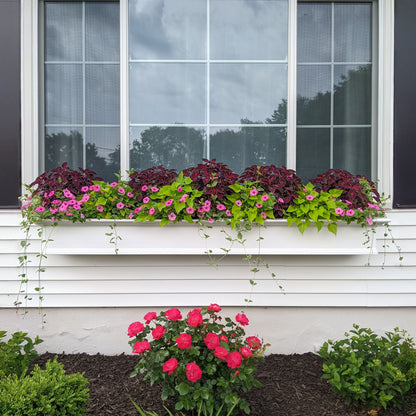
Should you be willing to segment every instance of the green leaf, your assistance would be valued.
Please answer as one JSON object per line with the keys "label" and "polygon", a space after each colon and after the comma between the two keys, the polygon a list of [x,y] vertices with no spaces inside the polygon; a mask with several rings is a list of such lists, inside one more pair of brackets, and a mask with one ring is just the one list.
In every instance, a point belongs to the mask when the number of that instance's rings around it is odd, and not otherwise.
{"label": "green leaf", "polygon": [[[181,396],[185,395],[189,393],[189,385],[187,383],[183,382],[176,387],[176,389]],[[181,409],[176,409],[179,410]]]}
{"label": "green leaf", "polygon": [[335,235],[337,234],[337,224],[333,222],[331,223],[329,223],[327,227],[329,231]]}

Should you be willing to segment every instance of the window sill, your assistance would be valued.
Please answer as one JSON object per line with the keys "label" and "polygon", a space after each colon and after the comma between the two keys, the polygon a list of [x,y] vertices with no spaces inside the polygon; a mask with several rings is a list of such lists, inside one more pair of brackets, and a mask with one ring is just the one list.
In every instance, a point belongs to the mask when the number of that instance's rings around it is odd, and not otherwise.
{"label": "window sill", "polygon": [[[226,240],[228,234],[235,239],[236,234],[230,227],[215,223],[204,228],[195,224],[179,223],[161,227],[159,222],[149,223],[136,223],[126,220],[116,222],[117,233],[121,238],[117,245],[119,255],[203,255],[209,253],[215,255],[223,255],[226,248],[230,255],[260,254],[265,255],[359,255],[378,254],[375,247],[370,248],[363,245],[365,238],[362,227],[355,224],[350,225],[339,223],[336,237],[324,227],[319,233],[314,226],[309,227],[302,235],[295,226],[288,227],[286,220],[268,220],[265,227],[253,225],[252,230],[244,233],[243,237],[245,241],[244,246],[237,242],[232,243]],[[108,227],[115,222],[111,220],[92,220],[85,223],[62,222],[53,230],[46,250],[47,254],[72,255],[116,255],[114,245],[110,243],[110,236],[104,235],[112,230]],[[378,223],[385,223],[387,219],[381,219]],[[51,228],[48,224],[45,228]]]}

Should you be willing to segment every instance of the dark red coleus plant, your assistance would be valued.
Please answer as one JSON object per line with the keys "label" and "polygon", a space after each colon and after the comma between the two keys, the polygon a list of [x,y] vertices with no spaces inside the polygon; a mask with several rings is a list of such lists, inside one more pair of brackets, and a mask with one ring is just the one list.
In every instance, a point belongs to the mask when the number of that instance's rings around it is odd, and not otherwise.
{"label": "dark red coleus plant", "polygon": [[332,189],[338,189],[343,190],[340,199],[351,202],[353,208],[367,208],[368,204],[374,201],[380,202],[380,196],[374,183],[361,175],[354,175],[347,171],[336,169],[330,169],[309,181],[314,184],[316,190],[321,190],[326,192]]}
{"label": "dark red coleus plant", "polygon": [[221,201],[228,194],[232,193],[232,190],[228,187],[237,181],[238,175],[222,163],[216,162],[216,158],[211,160],[203,159],[203,163],[199,164],[195,167],[188,168],[183,171],[184,176],[189,176],[192,180],[195,188],[203,192],[205,199],[212,200],[210,201],[217,199]]}
{"label": "dark red coleus plant", "polygon": [[274,207],[274,213],[275,217],[283,217],[283,213],[298,195],[299,189],[301,185],[301,179],[296,174],[294,170],[288,169],[285,167],[276,167],[275,165],[261,166],[254,165],[246,168],[239,178],[240,182],[258,182],[263,189],[265,191],[274,195],[276,199],[276,203]]}
{"label": "dark red coleus plant", "polygon": [[54,193],[58,190],[62,190],[66,189],[76,196],[82,194],[81,187],[92,185],[94,180],[100,181],[102,179],[96,175],[96,173],[87,169],[78,168],[78,171],[67,166],[67,162],[65,162],[60,166],[45,172],[36,178],[36,180],[30,184],[30,188],[37,187],[31,196],[38,194],[43,195],[44,207],[47,208],[51,206],[52,200],[56,199]]}

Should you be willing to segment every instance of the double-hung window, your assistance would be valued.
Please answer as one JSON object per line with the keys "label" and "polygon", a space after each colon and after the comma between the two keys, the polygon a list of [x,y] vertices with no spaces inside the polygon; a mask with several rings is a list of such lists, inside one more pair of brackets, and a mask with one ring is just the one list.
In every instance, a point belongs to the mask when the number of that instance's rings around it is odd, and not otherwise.
{"label": "double-hung window", "polygon": [[195,165],[205,158],[224,162],[237,173],[252,164],[284,166],[295,169],[305,181],[330,168],[346,169],[373,178],[377,176],[376,83],[376,3],[371,1],[333,2],[282,0],[157,0],[85,1],[44,1],[40,5],[39,21],[41,30],[40,85],[39,171],[49,169],[67,161],[73,169],[79,166],[93,170],[109,181],[116,171],[139,170],[158,165],[179,170]]}

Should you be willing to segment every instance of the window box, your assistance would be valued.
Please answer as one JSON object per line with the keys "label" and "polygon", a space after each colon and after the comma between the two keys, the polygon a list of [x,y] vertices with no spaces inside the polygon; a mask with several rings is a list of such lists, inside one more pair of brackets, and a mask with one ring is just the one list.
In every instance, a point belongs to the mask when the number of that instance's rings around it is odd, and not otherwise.
{"label": "window box", "polygon": [[[215,223],[208,228],[201,228],[196,224],[182,223],[161,227],[159,222],[149,223],[136,223],[127,220],[117,221],[116,232],[122,239],[117,242],[118,255],[204,255],[209,251],[215,255],[224,254],[224,249],[230,249],[229,255],[261,254],[266,255],[356,255],[377,254],[376,248],[364,246],[365,237],[363,228],[355,224],[349,225],[339,222],[336,236],[323,228],[319,233],[314,226],[308,227],[302,235],[295,226],[288,227],[286,220],[268,220],[265,227],[254,225],[251,231],[244,233],[245,242],[244,247],[237,242],[233,244],[226,240],[226,232],[235,238],[237,234],[230,227]],[[69,223],[61,222],[53,231],[46,250],[47,254],[72,255],[115,255],[115,246],[109,242],[111,237],[105,234],[111,230],[105,226],[113,225],[113,220],[92,220],[85,223]],[[386,219],[380,219],[378,223],[385,223]],[[263,237],[259,244],[259,236]],[[205,239],[204,234],[210,236]],[[44,227],[50,228],[49,224]]]}

